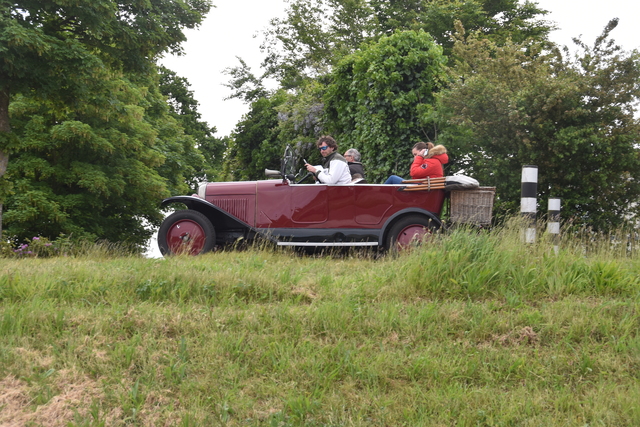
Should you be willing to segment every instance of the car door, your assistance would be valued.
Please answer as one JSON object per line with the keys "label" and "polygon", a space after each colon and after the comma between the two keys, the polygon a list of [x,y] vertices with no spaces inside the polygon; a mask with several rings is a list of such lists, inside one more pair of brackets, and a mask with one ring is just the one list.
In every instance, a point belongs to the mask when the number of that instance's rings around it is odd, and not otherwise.
{"label": "car door", "polygon": [[354,186],[354,219],[356,223],[364,226],[371,225],[382,225],[383,219],[385,219],[387,212],[393,207],[394,193],[398,189],[393,186],[381,184],[363,184]]}
{"label": "car door", "polygon": [[291,219],[294,224],[304,225],[325,223],[328,219],[329,215],[329,204],[328,202],[329,186],[325,184],[296,184],[290,186],[290,196],[289,203],[291,211]]}

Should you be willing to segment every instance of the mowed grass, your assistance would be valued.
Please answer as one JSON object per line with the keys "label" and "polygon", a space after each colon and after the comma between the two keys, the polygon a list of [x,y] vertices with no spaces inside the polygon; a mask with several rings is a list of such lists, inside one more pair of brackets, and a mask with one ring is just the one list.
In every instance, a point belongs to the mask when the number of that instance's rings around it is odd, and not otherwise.
{"label": "mowed grass", "polygon": [[94,255],[71,258],[0,260],[0,425],[33,426],[216,426],[586,426],[640,426],[640,257],[625,244],[566,237],[557,254],[544,238],[535,246],[521,244],[518,230],[505,228],[488,233],[462,229],[435,237],[431,243],[396,257],[349,254],[306,257],[269,248],[164,259],[148,259]]}

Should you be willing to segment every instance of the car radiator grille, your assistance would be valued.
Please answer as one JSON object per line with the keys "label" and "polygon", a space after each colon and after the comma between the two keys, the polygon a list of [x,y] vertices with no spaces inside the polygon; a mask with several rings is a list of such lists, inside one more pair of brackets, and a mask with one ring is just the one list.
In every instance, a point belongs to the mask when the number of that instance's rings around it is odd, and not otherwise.
{"label": "car radiator grille", "polygon": [[245,222],[249,222],[247,216],[247,205],[248,199],[228,198],[214,198],[213,202],[215,205],[241,220]]}

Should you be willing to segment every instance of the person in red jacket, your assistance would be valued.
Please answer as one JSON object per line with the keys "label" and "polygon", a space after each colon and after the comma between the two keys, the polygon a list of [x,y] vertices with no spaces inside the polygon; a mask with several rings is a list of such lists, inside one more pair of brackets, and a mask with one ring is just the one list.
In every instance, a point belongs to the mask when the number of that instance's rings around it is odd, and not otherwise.
{"label": "person in red jacket", "polygon": [[[429,143],[419,142],[412,147],[412,152],[414,159],[410,169],[410,175],[412,179],[417,179],[443,177],[444,173],[443,165],[448,163],[448,156],[446,148],[442,145],[435,146],[430,141]],[[385,184],[402,184],[403,178],[396,175],[391,175],[385,182]]]}
{"label": "person in red jacket", "polygon": [[446,148],[442,145],[435,146],[431,143],[418,142],[413,148],[412,152],[415,157],[410,169],[410,175],[412,179],[435,178],[444,176],[444,172],[443,165],[448,163],[448,156]]}

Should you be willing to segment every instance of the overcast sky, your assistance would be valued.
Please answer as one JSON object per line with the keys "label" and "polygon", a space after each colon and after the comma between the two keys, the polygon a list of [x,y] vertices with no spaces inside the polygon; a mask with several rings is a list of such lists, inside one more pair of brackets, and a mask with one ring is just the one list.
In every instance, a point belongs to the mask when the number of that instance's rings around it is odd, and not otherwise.
{"label": "overcast sky", "polygon": [[[272,18],[283,16],[286,5],[285,0],[213,0],[216,5],[199,29],[187,32],[188,41],[184,45],[186,56],[164,58],[164,65],[187,78],[200,105],[199,110],[204,120],[218,129],[217,136],[228,135],[249,108],[239,100],[223,100],[231,91],[222,85],[230,78],[222,72],[225,68],[239,65],[236,56],[242,57],[258,76],[262,55],[259,48],[262,38],[260,31],[267,27]],[[551,39],[559,44],[573,46],[571,38],[579,36],[590,46],[610,20],[617,17],[621,21],[611,35],[625,50],[640,49],[640,30],[633,24],[640,16],[640,1],[634,0],[536,0],[541,8],[551,11],[547,19],[556,23],[560,29],[551,33]]]}

